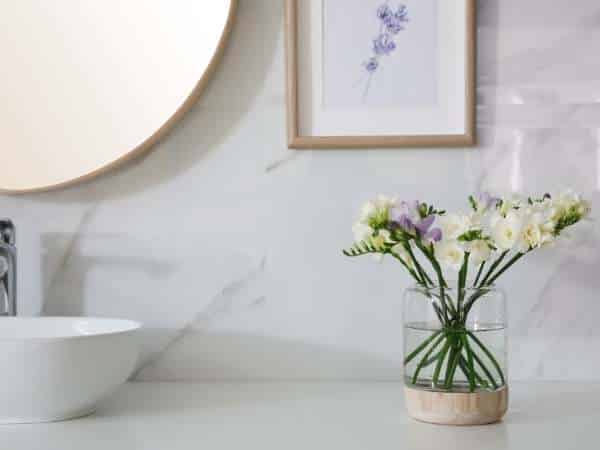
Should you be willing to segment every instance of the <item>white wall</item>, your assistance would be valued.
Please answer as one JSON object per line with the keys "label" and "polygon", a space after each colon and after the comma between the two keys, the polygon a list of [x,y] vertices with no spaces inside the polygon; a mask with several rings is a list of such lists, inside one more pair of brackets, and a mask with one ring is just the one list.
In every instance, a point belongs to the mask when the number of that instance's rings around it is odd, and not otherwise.
{"label": "white wall", "polygon": [[[467,193],[479,189],[542,191],[567,185],[597,197],[600,181],[600,59],[600,9],[594,0],[583,0],[554,6],[543,0],[479,1],[478,117],[480,145],[473,149],[291,151],[285,145],[284,72],[282,2],[275,0],[242,0],[229,48],[204,96],[175,130],[147,156],[107,176],[67,190],[41,194],[0,198],[0,211],[18,223],[20,313],[73,314],[128,317],[144,321],[144,355],[138,379],[399,378],[401,364],[401,291],[410,281],[391,261],[347,260],[339,251],[351,241],[350,226],[360,203],[378,192],[434,201],[449,208],[463,207]],[[596,351],[600,342],[599,256],[600,236],[597,231],[573,247],[531,257],[500,283],[509,291],[511,323],[511,374],[512,378],[598,379]]]}

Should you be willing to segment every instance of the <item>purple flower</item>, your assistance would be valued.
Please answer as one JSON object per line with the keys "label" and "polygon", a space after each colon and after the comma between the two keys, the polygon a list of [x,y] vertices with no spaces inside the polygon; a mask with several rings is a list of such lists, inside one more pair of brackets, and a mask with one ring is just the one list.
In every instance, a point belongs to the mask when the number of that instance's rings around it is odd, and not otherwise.
{"label": "purple flower", "polygon": [[408,8],[404,5],[400,5],[399,4],[398,9],[394,15],[397,20],[401,20],[407,23],[408,19]]}
{"label": "purple flower", "polygon": [[402,214],[397,222],[400,228],[404,231],[410,233],[414,233],[415,229],[415,226],[412,220],[405,214]]}
{"label": "purple flower", "polygon": [[500,199],[496,197],[493,196],[487,192],[484,192],[478,195],[478,204],[483,205],[483,209],[487,209],[493,206],[496,206],[498,202]]}
{"label": "purple flower", "polygon": [[429,215],[421,220],[417,223],[415,225],[416,230],[419,231],[420,236],[421,235],[425,235],[426,234],[433,223],[435,219],[435,215]]}
{"label": "purple flower", "polygon": [[386,4],[382,4],[377,10],[377,17],[383,21],[384,21],[389,17],[393,15],[392,9]]}
{"label": "purple flower", "polygon": [[390,208],[389,215],[389,220],[393,222],[399,223],[403,220],[409,220],[412,225],[412,218],[418,219],[419,217],[418,212],[419,202],[415,201],[410,203],[405,201],[401,201],[397,206]]}
{"label": "purple flower", "polygon": [[408,8],[404,5],[400,5],[395,13],[391,14],[387,14],[382,20],[388,32],[395,34],[404,29],[403,23],[408,22]]}
{"label": "purple flower", "polygon": [[375,71],[378,67],[379,63],[377,59],[378,58],[372,57],[370,59],[363,64],[366,70],[371,73]]}
{"label": "purple flower", "polygon": [[440,228],[431,228],[436,217],[432,214],[417,222],[415,226],[419,236],[426,241],[440,241],[442,237],[442,233]]}
{"label": "purple flower", "polygon": [[434,228],[430,230],[423,236],[424,240],[439,242],[442,238],[442,232],[440,228]]}
{"label": "purple flower", "polygon": [[362,64],[368,74],[368,80],[364,89],[363,96],[363,104],[367,96],[373,75],[378,69],[380,63],[379,57],[383,55],[390,55],[397,47],[394,41],[394,36],[404,29],[402,24],[408,21],[408,8],[404,5],[399,5],[395,10],[388,5],[389,0],[387,0],[376,9],[376,15],[379,20],[379,33],[376,38],[372,40],[372,47],[374,55]]}
{"label": "purple flower", "polygon": [[418,236],[427,241],[439,241],[442,237],[442,231],[438,228],[431,228],[435,220],[435,215],[431,214],[421,219],[419,212],[420,203],[418,201],[410,202],[403,201],[397,206],[390,209],[389,214],[389,218],[392,228],[399,228],[405,232],[412,235]]}
{"label": "purple flower", "polygon": [[376,55],[387,55],[391,53],[396,47],[396,45],[393,40],[391,36],[387,33],[381,33],[377,38],[373,40],[373,49]]}

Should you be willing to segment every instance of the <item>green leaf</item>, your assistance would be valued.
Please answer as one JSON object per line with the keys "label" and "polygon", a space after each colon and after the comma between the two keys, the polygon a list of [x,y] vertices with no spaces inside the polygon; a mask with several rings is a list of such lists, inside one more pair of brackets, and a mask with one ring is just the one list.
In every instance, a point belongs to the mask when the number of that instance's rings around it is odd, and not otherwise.
{"label": "green leaf", "polygon": [[466,232],[461,235],[456,239],[459,241],[464,242],[468,242],[476,240],[480,240],[483,239],[482,232],[480,229],[474,229]]}
{"label": "green leaf", "polygon": [[477,211],[477,203],[472,195],[469,195],[468,199],[471,206],[474,211]]}

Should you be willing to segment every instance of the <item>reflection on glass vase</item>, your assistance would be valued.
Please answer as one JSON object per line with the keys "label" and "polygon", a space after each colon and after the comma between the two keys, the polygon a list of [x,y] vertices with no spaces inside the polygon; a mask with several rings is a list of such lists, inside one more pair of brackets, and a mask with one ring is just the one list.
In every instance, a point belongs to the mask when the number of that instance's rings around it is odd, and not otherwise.
{"label": "reflection on glass vase", "polygon": [[493,286],[460,290],[448,288],[415,286],[404,292],[404,376],[406,401],[409,414],[419,420],[438,423],[473,424],[490,423],[501,419],[507,408],[507,365],[506,304],[504,294]]}

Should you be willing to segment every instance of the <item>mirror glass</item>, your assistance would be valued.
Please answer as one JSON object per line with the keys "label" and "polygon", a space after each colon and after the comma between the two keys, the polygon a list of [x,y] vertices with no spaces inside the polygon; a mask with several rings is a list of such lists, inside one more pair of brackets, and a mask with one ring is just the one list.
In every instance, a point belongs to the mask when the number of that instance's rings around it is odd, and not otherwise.
{"label": "mirror glass", "polygon": [[0,0],[2,8],[0,32],[0,53],[3,59],[0,74],[0,125],[1,139],[0,190],[20,192],[61,186],[93,176],[149,147],[168,130],[199,94],[216,63],[229,31],[235,0],[188,1],[158,0]]}

